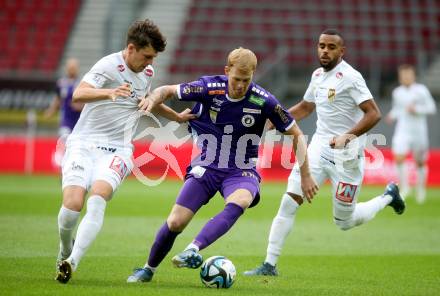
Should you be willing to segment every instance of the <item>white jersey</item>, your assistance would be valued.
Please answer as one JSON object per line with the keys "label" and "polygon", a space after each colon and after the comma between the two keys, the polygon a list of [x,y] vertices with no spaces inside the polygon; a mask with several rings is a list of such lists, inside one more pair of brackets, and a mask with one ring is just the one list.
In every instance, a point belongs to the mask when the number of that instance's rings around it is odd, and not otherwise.
{"label": "white jersey", "polygon": [[[426,86],[416,83],[414,83],[408,87],[402,85],[394,89],[392,93],[392,108],[390,112],[390,116],[398,121],[397,122],[394,136],[414,135],[421,139],[420,137],[427,138],[428,136],[426,115],[431,114],[435,114],[436,108],[434,100]],[[414,105],[416,114],[409,113],[407,109],[410,105]]]}
{"label": "white jersey", "polygon": [[104,57],[95,64],[82,80],[96,88],[111,89],[116,88],[125,83],[129,84],[131,88],[131,95],[128,97],[118,97],[114,102],[110,99],[93,102],[85,104],[78,121],[68,140],[67,145],[71,144],[78,141],[84,141],[91,142],[102,145],[132,148],[132,136],[127,138],[127,135],[132,135],[139,121],[138,104],[140,99],[149,93],[154,72],[152,66],[147,66],[143,72],[136,73],[130,70],[125,62],[121,51]]}
{"label": "white jersey", "polygon": [[330,148],[329,141],[334,137],[346,133],[360,121],[364,114],[359,105],[365,101],[372,99],[373,97],[360,73],[343,60],[336,67],[326,73],[322,67],[314,71],[309,85],[304,96],[304,100],[315,103],[317,114],[317,128],[314,137],[321,145],[321,155],[332,160],[337,153],[346,153],[351,150],[350,154],[353,158],[362,155],[366,140],[366,135],[362,135],[358,140],[350,143],[347,148],[343,150]]}

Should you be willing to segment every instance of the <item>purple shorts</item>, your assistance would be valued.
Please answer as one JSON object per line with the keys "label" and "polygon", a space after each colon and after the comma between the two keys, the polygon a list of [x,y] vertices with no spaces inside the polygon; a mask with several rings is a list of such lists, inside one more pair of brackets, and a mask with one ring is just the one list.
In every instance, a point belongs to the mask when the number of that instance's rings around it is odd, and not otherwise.
{"label": "purple shorts", "polygon": [[225,199],[235,191],[238,189],[245,189],[251,192],[254,199],[249,207],[252,207],[258,204],[260,198],[259,191],[259,177],[256,172],[249,170],[237,170],[232,172],[219,171],[209,168],[199,168],[207,170],[201,175],[194,174],[191,170],[186,176],[186,180],[176,200],[176,204],[183,206],[191,210],[195,213],[215,195],[218,190]]}

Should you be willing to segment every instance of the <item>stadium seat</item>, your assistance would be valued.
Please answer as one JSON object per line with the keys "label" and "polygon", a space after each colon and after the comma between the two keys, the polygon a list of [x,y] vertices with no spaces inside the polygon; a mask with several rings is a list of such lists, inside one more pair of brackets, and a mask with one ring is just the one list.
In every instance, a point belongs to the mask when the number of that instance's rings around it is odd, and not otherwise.
{"label": "stadium seat", "polygon": [[[206,70],[219,69],[224,63],[222,57],[230,50],[238,46],[248,46],[257,52],[260,58],[272,54],[278,46],[287,46],[290,52],[289,59],[297,67],[308,67],[317,63],[314,49],[316,42],[316,36],[325,28],[330,26],[341,30],[350,46],[349,55],[361,70],[370,68],[371,59],[358,57],[362,55],[369,55],[373,47],[377,61],[392,72],[399,62],[415,60],[415,50],[421,45],[423,50],[429,55],[434,55],[440,44],[440,1],[420,1],[402,0],[406,5],[397,5],[395,1],[384,1],[376,0],[362,1],[358,0],[342,1],[309,0],[305,2],[298,0],[255,0],[251,1],[241,0],[224,0],[220,1],[200,0],[193,0],[180,37],[180,41],[169,69],[173,74],[180,75],[188,71],[201,75]],[[192,60],[200,56],[199,49],[203,49],[203,56],[211,57],[211,63],[208,67],[202,62],[200,66],[194,63],[190,66],[187,65],[186,57]]]}
{"label": "stadium seat", "polygon": [[[61,58],[61,54],[79,8],[80,0],[67,1],[55,0],[16,0],[14,1],[0,1],[0,36],[1,40],[6,40],[0,47],[2,54],[0,65],[2,72],[20,73],[20,75],[25,75],[31,72],[35,73],[42,72],[49,74],[53,74]],[[47,48],[51,48],[50,61],[41,62]],[[18,50],[23,50],[27,52],[19,61],[17,55]],[[32,48],[32,51],[27,51],[28,46]]]}

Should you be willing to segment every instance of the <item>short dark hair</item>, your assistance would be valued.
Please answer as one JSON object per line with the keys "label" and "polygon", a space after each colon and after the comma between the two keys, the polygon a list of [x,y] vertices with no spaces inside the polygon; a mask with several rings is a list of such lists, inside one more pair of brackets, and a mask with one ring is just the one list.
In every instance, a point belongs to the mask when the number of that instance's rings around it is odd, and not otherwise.
{"label": "short dark hair", "polygon": [[147,19],[140,21],[135,21],[129,28],[127,33],[126,46],[131,43],[138,49],[151,45],[156,52],[161,52],[165,50],[166,44],[166,38],[162,34],[157,26],[149,19]]}
{"label": "short dark hair", "polygon": [[340,37],[342,45],[344,45],[344,37],[342,35],[337,29],[329,28],[330,29],[326,29],[320,34],[323,35],[321,34],[330,35],[336,35]]}

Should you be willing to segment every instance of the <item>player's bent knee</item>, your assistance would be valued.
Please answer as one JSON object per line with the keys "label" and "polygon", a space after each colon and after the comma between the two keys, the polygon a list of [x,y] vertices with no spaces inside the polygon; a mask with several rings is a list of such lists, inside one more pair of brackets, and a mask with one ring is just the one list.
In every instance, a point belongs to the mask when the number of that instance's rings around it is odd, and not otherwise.
{"label": "player's bent knee", "polygon": [[[300,204],[296,201],[291,194],[284,194],[282,198],[280,207],[277,216],[279,216],[285,218],[292,218],[295,214]],[[302,198],[297,195],[296,194],[295,197],[299,197],[301,200]]]}
{"label": "player's bent knee", "polygon": [[107,201],[109,201],[111,198],[113,194],[113,188],[108,182],[100,180],[94,182],[90,191],[91,195],[96,195],[100,196],[106,200]]}
{"label": "player's bent knee", "polygon": [[288,192],[285,194],[291,197],[289,198],[292,198],[299,206],[302,205],[303,201],[304,201],[303,197],[302,197],[299,195],[292,193]]}
{"label": "player's bent knee", "polygon": [[181,219],[168,219],[167,222],[168,227],[170,231],[176,232],[180,232],[183,231],[187,224],[187,222]]}
{"label": "player's bent knee", "polygon": [[63,205],[64,207],[73,211],[81,211],[84,205],[86,190],[83,188],[79,186],[67,186],[63,191]]}

